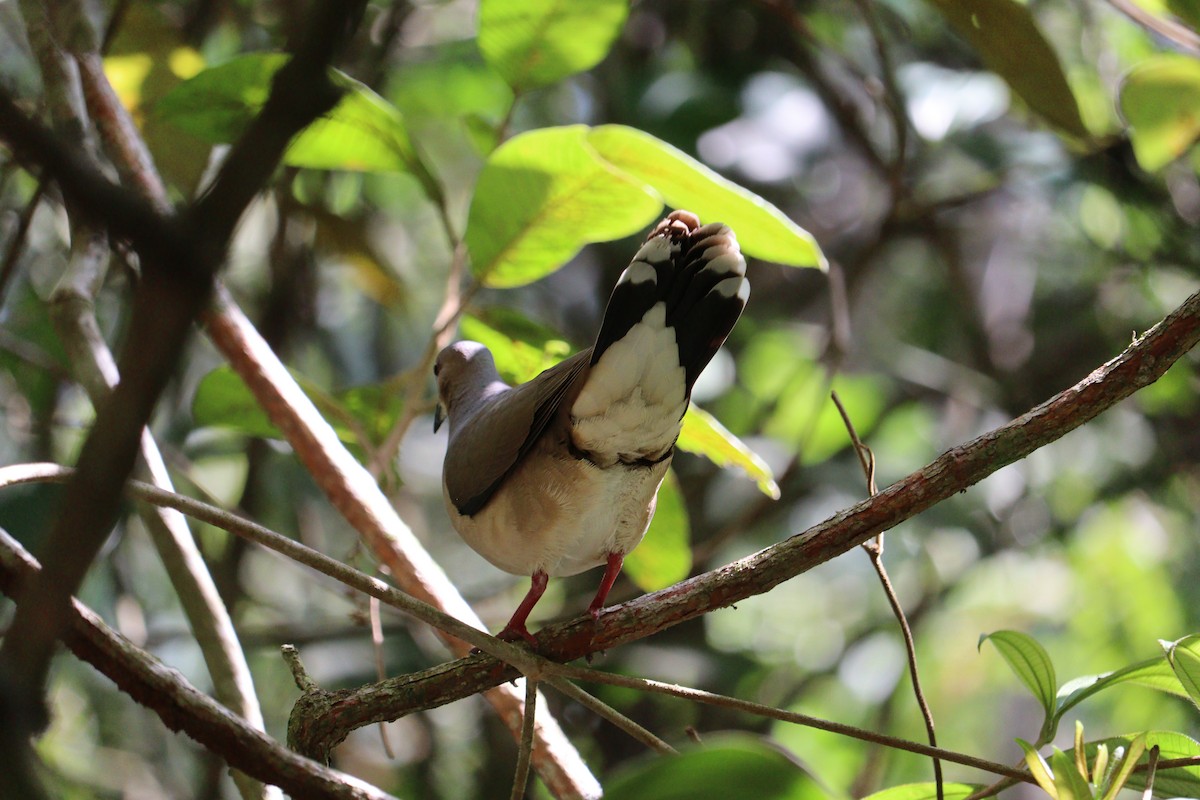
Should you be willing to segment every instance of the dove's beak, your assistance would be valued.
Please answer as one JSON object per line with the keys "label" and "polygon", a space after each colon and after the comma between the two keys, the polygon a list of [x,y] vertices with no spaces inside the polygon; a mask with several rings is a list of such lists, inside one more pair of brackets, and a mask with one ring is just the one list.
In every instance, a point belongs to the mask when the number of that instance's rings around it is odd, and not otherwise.
{"label": "dove's beak", "polygon": [[446,419],[446,412],[444,404],[439,402],[436,407],[434,415],[434,420],[433,429],[435,433],[441,428]]}

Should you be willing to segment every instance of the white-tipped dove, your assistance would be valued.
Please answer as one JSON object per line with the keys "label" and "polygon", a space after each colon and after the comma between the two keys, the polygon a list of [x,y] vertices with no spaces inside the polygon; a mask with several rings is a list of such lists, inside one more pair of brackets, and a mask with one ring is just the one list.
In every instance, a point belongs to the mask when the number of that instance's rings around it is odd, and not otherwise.
{"label": "white-tipped dove", "polygon": [[434,368],[440,397],[437,424],[447,417],[450,431],[443,477],[443,496],[453,526],[473,549],[503,571],[532,577],[531,588],[499,636],[536,642],[525,623],[551,576],[569,576],[606,563],[606,571],[588,612],[598,615],[628,553],[641,542],[655,510],[658,489],[666,473],[694,383],[732,329],[750,296],[744,261],[732,230],[719,222],[702,226],[692,212],[676,211],[657,224],[613,289],[595,344],[518,387],[501,382],[490,351],[481,344],[463,340],[440,352]]}

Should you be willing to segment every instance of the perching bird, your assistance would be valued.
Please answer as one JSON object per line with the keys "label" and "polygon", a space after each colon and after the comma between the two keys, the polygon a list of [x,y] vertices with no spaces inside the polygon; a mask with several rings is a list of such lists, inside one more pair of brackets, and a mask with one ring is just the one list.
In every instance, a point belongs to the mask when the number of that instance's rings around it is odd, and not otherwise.
{"label": "perching bird", "polygon": [[443,497],[453,526],[473,549],[503,571],[532,577],[532,586],[499,637],[536,642],[525,626],[528,615],[545,590],[549,576],[569,576],[606,563],[606,571],[588,612],[596,619],[622,566],[624,556],[641,542],[655,510],[658,489],[668,469],[694,382],[730,332],[750,296],[744,261],[731,228],[716,222],[701,227],[695,214],[676,210],[655,227],[613,289],[595,344],[514,389],[500,381],[491,352],[479,343],[462,341],[442,349],[434,367],[440,401],[434,430],[448,417],[450,432],[443,476]]}

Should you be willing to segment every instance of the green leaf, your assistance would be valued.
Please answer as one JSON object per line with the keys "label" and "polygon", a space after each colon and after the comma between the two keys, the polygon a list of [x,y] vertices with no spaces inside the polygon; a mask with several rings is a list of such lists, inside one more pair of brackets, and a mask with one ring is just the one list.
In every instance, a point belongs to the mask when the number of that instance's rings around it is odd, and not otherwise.
{"label": "green leaf", "polygon": [[498,124],[511,107],[513,100],[511,89],[492,67],[481,60],[471,44],[467,42],[461,46],[441,45],[431,60],[402,65],[396,73],[388,94],[408,119],[462,119],[470,115]]}
{"label": "green leaf", "polygon": [[[371,442],[379,442],[387,435],[402,409],[402,396],[386,383],[353,387],[332,395],[323,391],[302,375],[292,373],[297,382],[334,429],[340,440],[350,445],[360,445],[364,436]],[[232,368],[223,365],[206,374],[198,384],[192,405],[192,415],[197,425],[227,428],[246,436],[277,439],[285,438],[259,405],[254,395]]]}
{"label": "green leaf", "polygon": [[777,208],[751,192],[726,179],[681,151],[647,133],[621,125],[604,125],[592,129],[587,140],[603,159],[621,171],[652,187],[670,207],[692,210],[704,222],[722,221],[734,230],[744,254],[790,266],[828,267],[825,257],[811,235],[793,222]]}
{"label": "green leaf", "polygon": [[478,45],[486,60],[515,89],[519,91],[547,85],[594,66],[605,57],[623,26],[629,10],[628,0],[483,0],[480,4]]}
{"label": "green leaf", "polygon": [[961,37],[975,49],[986,66],[1006,81],[1031,110],[1063,132],[1079,139],[1088,139],[1089,133],[1081,117],[1077,102],[1065,76],[1058,58],[1036,23],[1028,7],[1018,0],[929,0]]}
{"label": "green leaf", "polygon": [[1060,719],[1065,712],[1086,698],[1103,690],[1124,683],[1131,683],[1182,697],[1188,696],[1165,658],[1155,657],[1117,670],[1092,676],[1084,676],[1068,681],[1057,692],[1055,718]]}
{"label": "green leaf", "polygon": [[239,375],[228,366],[220,366],[205,375],[198,384],[192,403],[192,415],[198,427],[212,426],[228,428],[247,436],[278,439],[284,438],[281,432],[276,428]]}
{"label": "green leaf", "polygon": [[1168,661],[1180,683],[1193,703],[1200,708],[1200,635],[1194,634],[1171,643],[1159,640],[1164,649]]}
{"label": "green leaf", "polygon": [[471,206],[466,236],[474,275],[488,286],[514,287],[540,279],[563,265],[586,244],[628,236],[648,224],[661,209],[662,197],[674,207],[691,209],[707,221],[721,220],[734,229],[744,253],[795,266],[825,266],[824,257],[810,235],[790,221],[777,209],[654,137],[624,126],[609,125],[590,130],[582,125],[534,130],[513,138],[491,154],[479,179]]}
{"label": "green leaf", "polygon": [[[1160,761],[1200,756],[1200,743],[1181,733],[1170,731],[1148,731],[1143,734],[1132,734],[1110,738],[1088,744],[1089,758],[1101,744],[1112,751],[1121,746],[1128,753],[1137,736],[1143,736],[1146,750],[1158,745]],[[1159,797],[1174,798],[1200,798],[1200,765],[1157,770],[1154,780],[1154,794]],[[1130,774],[1125,784],[1126,788],[1139,791],[1144,789],[1146,774],[1143,770]]]}
{"label": "green leaf", "polygon": [[378,445],[384,442],[403,410],[403,396],[392,383],[386,382],[366,384],[345,389],[331,395],[315,392],[311,384],[304,387],[321,412],[328,419],[343,440],[351,444],[360,444],[360,432],[372,444]]}
{"label": "green leaf", "polygon": [[647,226],[662,208],[661,201],[642,184],[604,164],[586,142],[588,130],[584,125],[535,130],[514,137],[492,152],[479,178],[471,205],[465,238],[470,253],[473,275],[487,286],[512,287],[534,282],[559,268],[588,243],[626,237]]}
{"label": "green leaf", "polygon": [[815,800],[829,796],[809,774],[780,750],[757,738],[741,735],[706,737],[704,746],[687,749],[676,755],[646,758],[623,770],[605,783],[606,800],[725,800],[732,797],[743,797],[758,800]]}
{"label": "green leaf", "polygon": [[1116,795],[1125,785],[1142,755],[1147,749],[1145,733],[1134,736],[1126,748],[1121,761],[1109,784],[1105,789],[1102,800],[1115,800]]}
{"label": "green leaf", "polygon": [[1167,8],[1182,22],[1188,26],[1194,31],[1200,31],[1200,2],[1197,0],[1165,0]]}
{"label": "green leaf", "polygon": [[176,86],[156,103],[153,113],[160,119],[170,122],[206,142],[213,144],[231,143],[240,136],[268,99],[273,76],[288,61],[288,55],[280,53],[257,53],[240,56],[217,66],[210,67]]}
{"label": "green leaf", "polygon": [[467,145],[476,153],[483,156],[495,149],[500,126],[515,102],[512,90],[499,74],[480,57],[474,42],[464,42],[459,44],[441,45],[431,60],[403,65],[392,77],[387,95],[402,112],[414,141],[421,145],[422,153],[436,164],[438,157],[449,154],[447,168],[453,168],[466,154],[458,146]]}
{"label": "green leaf", "polygon": [[1200,135],[1200,60],[1182,55],[1162,55],[1147,60],[1134,67],[1125,77],[1120,92],[1120,107],[1131,128],[1130,135],[1135,155],[1143,169],[1155,172],[1188,150]]}
{"label": "green leaf", "polygon": [[[303,130],[292,142],[282,160],[291,166],[319,169],[380,172],[413,171],[423,178],[423,171],[416,158],[400,112],[363,84],[333,70],[331,79],[346,92],[335,108]],[[286,64],[289,56],[277,53],[258,53],[241,56],[204,71],[175,87],[157,103],[154,114],[211,144],[231,143],[236,140],[260,111],[269,95],[274,74]]]}
{"label": "green leaf", "polygon": [[1046,761],[1037,750],[1029,743],[1019,737],[1016,741],[1023,751],[1025,761],[1032,775],[1042,789],[1053,798],[1058,799],[1058,790],[1055,781],[1055,777]]}
{"label": "green leaf", "polygon": [[1074,757],[1065,753],[1057,748],[1053,748],[1049,761],[1049,766],[1053,772],[1058,800],[1091,800],[1092,793],[1086,780],[1076,769]]}
{"label": "green leaf", "polygon": [[656,591],[686,578],[692,566],[689,519],[678,481],[673,471],[669,471],[658,493],[656,511],[644,539],[625,559],[623,571],[645,592]]}
{"label": "green leaf", "polygon": [[346,93],[333,111],[309,125],[293,141],[284,156],[284,163],[290,166],[317,169],[374,172],[422,172],[411,145],[402,115],[396,108],[364,85],[341,75],[339,82],[345,87]]}
{"label": "green leaf", "polygon": [[762,492],[773,499],[779,499],[780,491],[769,465],[710,414],[692,403],[685,414],[680,435],[676,443],[680,449],[704,456],[721,467],[736,466],[743,470],[757,485]]}
{"label": "green leaf", "polygon": [[[867,796],[863,800],[937,800],[937,788],[935,782],[907,784],[891,787]],[[944,800],[963,800],[980,789],[983,785],[978,785],[958,783],[944,783],[943,788]]]}
{"label": "green leaf", "polygon": [[506,382],[514,386],[528,381],[571,354],[570,345],[543,329],[539,329],[515,310],[489,309],[486,319],[469,315],[464,316],[460,324],[461,338],[483,343],[491,351],[501,378]]}
{"label": "green leaf", "polygon": [[1042,705],[1048,721],[1054,711],[1056,683],[1055,671],[1049,655],[1036,640],[1024,633],[1008,630],[1002,630],[980,636],[979,647],[986,641],[990,641],[1022,682]]}

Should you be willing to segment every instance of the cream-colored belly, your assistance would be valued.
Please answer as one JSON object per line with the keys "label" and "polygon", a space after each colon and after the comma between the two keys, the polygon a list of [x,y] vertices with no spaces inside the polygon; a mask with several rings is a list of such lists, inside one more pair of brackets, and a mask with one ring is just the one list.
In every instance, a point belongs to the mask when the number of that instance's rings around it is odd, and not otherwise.
{"label": "cream-colored belly", "polygon": [[646,467],[613,466],[603,470],[583,459],[552,459],[541,453],[532,453],[498,490],[485,507],[471,518],[460,515],[446,495],[446,506],[456,529],[470,546],[498,568],[514,574],[529,575],[540,570],[551,576],[572,575],[606,562],[609,553],[628,553],[641,542],[653,514],[657,492],[671,459]]}

